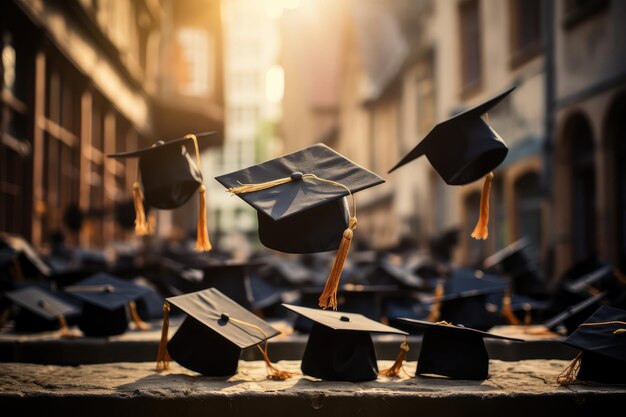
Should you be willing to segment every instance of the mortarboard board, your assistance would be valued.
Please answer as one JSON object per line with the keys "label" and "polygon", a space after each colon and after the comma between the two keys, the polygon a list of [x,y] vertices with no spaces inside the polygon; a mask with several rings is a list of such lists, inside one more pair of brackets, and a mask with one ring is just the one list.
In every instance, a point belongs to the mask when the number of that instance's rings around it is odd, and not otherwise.
{"label": "mortarboard board", "polygon": [[601,306],[563,342],[568,345],[581,350],[581,352],[556,380],[563,385],[577,381],[590,382],[606,384],[626,384],[626,311],[608,306]]}
{"label": "mortarboard board", "polygon": [[[280,370],[269,362],[267,355],[267,340],[281,333],[261,319],[213,287],[202,291],[167,298],[164,307],[164,319],[161,343],[157,360],[157,370],[169,369],[169,357],[184,367],[206,376],[227,376],[236,374],[241,350],[256,345],[260,348],[268,368],[269,376],[275,379],[284,379],[291,374]],[[169,324],[169,303],[182,310],[187,316],[170,341],[167,343],[167,332]],[[265,341],[265,349],[259,346]]]}
{"label": "mortarboard board", "polygon": [[397,334],[407,336],[406,332],[390,327],[359,314],[315,309],[298,306],[283,304],[283,306],[299,315],[306,317],[314,322],[306,345],[301,364],[301,371],[307,375],[327,380],[355,382],[373,380],[377,378],[378,371],[376,355],[370,333],[376,333]]}
{"label": "mortarboard board", "polygon": [[475,181],[482,177],[486,176],[481,201],[481,216],[472,236],[478,239],[487,239],[487,233],[489,193],[493,170],[504,160],[508,152],[508,148],[501,138],[481,117],[513,91],[513,87],[479,105],[438,124],[427,134],[425,138],[393,167],[388,174],[423,155],[427,157],[433,167],[448,185],[464,185]]}
{"label": "mortarboard board", "polygon": [[65,291],[70,293],[83,302],[83,310],[78,322],[79,329],[87,336],[109,336],[124,333],[128,327],[128,321],[126,313],[126,306],[128,305],[131,317],[139,329],[146,329],[147,325],[140,319],[136,310],[135,301],[144,296],[149,292],[148,288],[112,276],[106,273],[100,273],[78,282],[74,285],[65,287]]}
{"label": "mortarboard board", "polygon": [[[266,247],[286,253],[312,253],[338,250],[336,259],[320,300],[320,307],[336,307],[336,291],[356,224],[356,207],[354,203],[354,194],[364,189],[383,183],[383,179],[374,173],[356,164],[332,149],[322,144],[316,144],[293,153],[215,178],[231,193],[237,195],[257,210],[260,242]],[[352,196],[354,214],[349,215],[345,196]]]}
{"label": "mortarboard board", "polygon": [[14,290],[6,292],[6,296],[17,305],[21,308],[15,318],[15,329],[19,331],[29,331],[34,332],[61,329],[61,336],[73,336],[69,331],[66,319],[80,313],[80,309],[76,306],[62,299],[49,291],[43,289],[38,286],[31,285]]}
{"label": "mortarboard board", "polygon": [[[196,135],[190,134],[184,137],[166,141],[158,141],[149,147],[132,151],[106,155],[113,158],[139,158],[139,171],[143,188],[143,195],[138,181],[133,184],[134,205],[136,213],[135,228],[138,235],[144,235],[149,234],[149,225],[145,215],[142,198],[151,207],[164,210],[175,209],[186,203],[197,190],[200,192],[200,201],[196,250],[207,251],[211,249],[206,226],[206,203],[205,188],[202,177],[198,143],[198,138],[207,137],[215,133],[213,131]],[[186,145],[193,143],[195,150],[195,163],[193,158],[187,151]]]}
{"label": "mortarboard board", "polygon": [[426,289],[427,285],[423,279],[418,275],[402,266],[394,264],[388,257],[384,257],[377,262],[376,263],[376,268],[366,277],[371,284],[395,284],[407,289],[422,290]]}
{"label": "mortarboard board", "polygon": [[484,344],[484,338],[518,341],[524,340],[496,335],[460,325],[454,325],[447,322],[441,322],[435,323],[407,318],[398,319],[425,330],[424,333],[416,371],[416,375],[437,375],[455,379],[482,380],[488,378],[489,357]]}

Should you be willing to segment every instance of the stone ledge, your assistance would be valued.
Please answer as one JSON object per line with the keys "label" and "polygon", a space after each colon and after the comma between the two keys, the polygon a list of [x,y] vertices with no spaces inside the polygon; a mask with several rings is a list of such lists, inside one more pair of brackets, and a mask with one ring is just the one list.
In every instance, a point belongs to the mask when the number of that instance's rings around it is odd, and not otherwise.
{"label": "stone ledge", "polygon": [[[394,417],[409,415],[471,415],[496,416],[587,415],[605,410],[610,406],[623,408],[626,403],[626,387],[574,385],[562,388],[553,381],[569,362],[558,360],[530,360],[515,362],[492,360],[490,364],[490,376],[485,382],[413,377],[404,374],[398,379],[379,377],[376,381],[357,383],[319,381],[300,375],[286,381],[267,380],[263,361],[240,362],[238,374],[229,378],[202,377],[173,363],[170,372],[155,373],[153,363],[119,363],[68,367],[25,364],[0,364],[0,407],[4,410],[20,410],[20,415],[34,415],[39,412],[47,416],[85,414],[94,417],[100,416],[115,417],[146,415],[155,416],[227,416],[242,415],[259,416],[273,414],[307,416],[312,415],[373,416],[393,413]],[[300,361],[283,361],[278,364],[284,369],[299,371]],[[404,370],[412,374],[417,363],[407,362]],[[392,361],[378,361],[381,368],[389,367]]]}

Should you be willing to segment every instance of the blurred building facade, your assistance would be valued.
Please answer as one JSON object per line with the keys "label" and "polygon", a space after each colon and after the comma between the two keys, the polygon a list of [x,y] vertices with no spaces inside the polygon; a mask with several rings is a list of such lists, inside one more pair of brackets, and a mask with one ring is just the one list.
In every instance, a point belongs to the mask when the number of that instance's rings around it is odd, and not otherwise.
{"label": "blurred building facade", "polygon": [[[355,236],[378,248],[390,248],[408,235],[423,245],[450,229],[458,228],[460,240],[454,259],[459,263],[478,266],[486,256],[523,237],[528,238],[530,255],[551,280],[573,264],[594,254],[605,260],[619,263],[624,257],[625,234],[624,171],[617,162],[623,151],[625,54],[619,46],[625,28],[619,23],[626,15],[625,5],[618,1],[523,0],[367,1],[309,1],[284,16],[282,60],[285,67],[285,95],[280,133],[289,151],[321,141],[386,178],[387,184],[358,194],[359,230]],[[385,172],[424,137],[434,125],[515,85],[516,91],[485,117],[510,147],[508,157],[496,171],[492,190],[489,240],[482,242],[468,237],[477,220],[482,180],[464,187],[448,187],[423,157],[388,176]]]}
{"label": "blurred building facade", "polygon": [[[2,51],[0,117],[0,230],[21,234],[39,248],[45,247],[52,232],[64,232],[69,243],[98,248],[132,234],[132,185],[137,177],[136,159],[124,161],[106,158],[106,154],[147,146],[159,139],[165,140],[193,132],[215,130],[222,134],[221,30],[219,1],[136,0],[121,2],[102,0],[72,0],[65,2],[34,0],[10,0],[0,4],[0,29]],[[157,225],[162,232],[173,223],[172,213],[158,213]],[[195,212],[192,201],[183,211]],[[196,219],[188,215],[182,219]]]}

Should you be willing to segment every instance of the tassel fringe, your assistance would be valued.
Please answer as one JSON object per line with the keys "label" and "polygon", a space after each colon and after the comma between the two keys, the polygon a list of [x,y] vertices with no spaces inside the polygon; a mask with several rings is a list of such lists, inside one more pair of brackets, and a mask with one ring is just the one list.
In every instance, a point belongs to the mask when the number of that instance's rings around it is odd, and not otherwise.
{"label": "tassel fringe", "polygon": [[505,294],[503,298],[502,313],[510,325],[520,325],[520,321],[517,317],[513,312],[511,308],[511,299],[510,288],[505,289]]}
{"label": "tassel fringe", "polygon": [[131,318],[136,326],[139,330],[145,331],[150,329],[150,325],[142,320],[137,311],[136,304],[134,301],[130,301],[128,305],[129,305],[129,313],[130,311]]}
{"label": "tassel fringe", "polygon": [[69,330],[69,327],[65,318],[61,313],[58,317],[58,319],[60,327],[59,331],[60,337],[68,339],[73,339],[79,337],[78,333]]}
{"label": "tassel fringe", "polygon": [[582,352],[580,352],[572,361],[561,373],[557,378],[557,384],[564,386],[572,384],[576,382],[576,378],[580,368],[582,357]]}
{"label": "tassel fringe", "polygon": [[206,187],[203,185],[201,185],[199,191],[199,208],[197,228],[197,239],[195,249],[196,251],[207,252],[211,250],[212,246],[210,242],[209,237],[206,218]]}
{"label": "tassel fringe", "polygon": [[481,195],[480,206],[480,212],[478,221],[476,226],[471,234],[471,237],[478,240],[486,240],[488,236],[489,210],[489,202],[491,186],[494,174],[491,171],[485,178]]}
{"label": "tassel fringe", "polygon": [[406,339],[400,346],[400,351],[395,360],[394,364],[390,368],[380,371],[379,374],[384,376],[391,377],[397,377],[401,371],[403,363],[409,350],[409,345]]}
{"label": "tassel fringe", "polygon": [[337,309],[337,292],[344,264],[348,254],[353,236],[353,230],[356,228],[357,222],[356,216],[349,219],[349,227],[345,230],[335,259],[334,264],[328,277],[323,291],[319,299],[319,306],[324,309],[328,308]]}
{"label": "tassel fringe", "polygon": [[145,236],[149,235],[149,229],[147,221],[143,204],[143,196],[140,184],[136,181],[133,185],[133,196],[135,211],[135,232],[137,236]]}
{"label": "tassel fringe", "polygon": [[163,306],[163,322],[162,327],[161,338],[158,351],[156,365],[156,370],[159,371],[169,370],[170,366],[171,358],[167,349],[168,336],[169,324],[169,318],[170,306],[166,301]]}
{"label": "tassel fringe", "polygon": [[268,349],[268,343],[266,340],[264,348],[258,345],[257,346],[262,355],[265,362],[268,375],[268,378],[274,380],[278,381],[282,381],[294,377],[295,373],[288,371],[279,369],[276,365],[272,364],[267,353]]}

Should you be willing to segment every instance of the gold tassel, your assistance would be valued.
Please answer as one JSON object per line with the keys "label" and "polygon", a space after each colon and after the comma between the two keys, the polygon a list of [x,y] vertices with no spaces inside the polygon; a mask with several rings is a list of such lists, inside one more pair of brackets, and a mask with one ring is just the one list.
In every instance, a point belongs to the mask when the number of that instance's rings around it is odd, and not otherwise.
{"label": "gold tassel", "polygon": [[149,229],[147,221],[143,204],[143,196],[140,185],[136,180],[133,185],[133,197],[136,217],[135,218],[135,232],[137,236],[145,236],[149,235]]}
{"label": "gold tassel", "polygon": [[57,316],[59,323],[60,327],[59,329],[60,337],[70,339],[77,338],[78,334],[69,330],[69,327],[65,318],[64,315],[61,314]]}
{"label": "gold tassel", "polygon": [[520,325],[520,322],[516,315],[513,312],[511,308],[511,297],[510,288],[506,288],[503,298],[502,313],[507,320],[510,325]]}
{"label": "gold tassel", "polygon": [[269,358],[268,353],[268,343],[266,339],[263,349],[258,344],[257,346],[262,355],[265,362],[268,375],[268,378],[273,380],[282,381],[292,377],[296,374],[289,371],[279,369],[276,365],[272,364]]}
{"label": "gold tassel", "polygon": [[493,181],[493,172],[490,172],[485,178],[481,195],[479,219],[472,233],[471,232],[471,237],[478,240],[486,240],[488,236],[489,208],[489,201],[492,179]]}
{"label": "gold tassel", "polygon": [[131,317],[134,323],[139,330],[145,331],[150,329],[150,325],[142,320],[139,315],[137,311],[136,304],[133,300],[128,303]]}
{"label": "gold tassel", "polygon": [[323,291],[319,299],[319,306],[324,309],[331,307],[333,310],[337,310],[337,292],[344,264],[348,254],[353,236],[353,230],[356,228],[357,222],[356,216],[349,219],[349,228],[345,230],[339,247],[336,256],[333,266],[328,277]]}
{"label": "gold tassel", "polygon": [[444,294],[444,285],[442,282],[438,282],[434,292],[434,296],[436,301],[428,315],[427,320],[431,322],[436,322],[439,320],[440,316],[441,301],[440,301]]}
{"label": "gold tassel", "polygon": [[206,218],[206,187],[202,184],[199,189],[199,208],[197,228],[197,239],[195,249],[197,251],[207,252],[211,250],[212,246],[210,242],[209,237]]}
{"label": "gold tassel", "polygon": [[252,184],[245,184],[239,183],[241,186],[228,188],[226,191],[230,193],[235,195],[252,192],[263,190],[294,181],[291,177],[285,177],[279,179],[266,182],[262,183]]}
{"label": "gold tassel", "polygon": [[159,348],[157,356],[156,369],[158,371],[168,370],[170,368],[170,364],[171,358],[167,349],[168,336],[169,324],[169,319],[170,305],[166,301],[163,305],[163,319],[161,337]]}
{"label": "gold tassel", "polygon": [[409,350],[408,338],[405,337],[405,341],[400,345],[400,351],[395,360],[394,364],[390,368],[380,371],[379,374],[384,376],[391,377],[397,377],[401,371],[403,363]]}
{"label": "gold tassel", "polygon": [[558,385],[569,385],[575,382],[578,373],[580,368],[582,357],[583,352],[580,352],[564,370],[558,375],[557,380]]}

